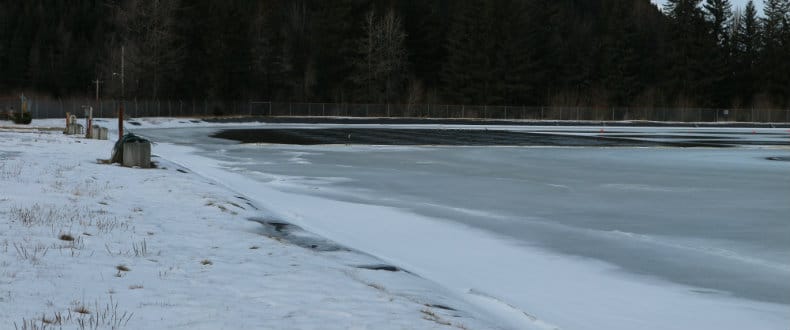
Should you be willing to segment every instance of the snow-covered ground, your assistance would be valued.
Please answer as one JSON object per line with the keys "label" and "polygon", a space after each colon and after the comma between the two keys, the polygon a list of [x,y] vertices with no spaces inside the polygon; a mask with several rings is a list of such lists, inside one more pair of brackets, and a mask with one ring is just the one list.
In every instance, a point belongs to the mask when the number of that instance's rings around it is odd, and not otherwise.
{"label": "snow-covered ground", "polygon": [[[341,289],[344,301],[362,301],[370,314],[394,311],[384,326],[412,328],[437,326],[429,314],[442,313],[439,320],[470,328],[657,329],[786,329],[790,321],[790,286],[783,281],[790,275],[790,226],[785,217],[790,213],[790,172],[788,147],[696,148],[429,147],[244,145],[207,137],[217,129],[237,127],[340,127],[344,125],[244,124],[211,124],[197,121],[157,119],[136,121],[127,128],[157,140],[153,151],[168,170],[134,170],[90,163],[91,158],[107,158],[108,146],[81,165],[136,173],[128,190],[145,190],[141,173],[164,172],[159,180],[185,179],[194,193],[175,202],[184,207],[173,208],[168,183],[156,183],[160,188],[152,196],[167,196],[160,210],[144,210],[150,214],[185,214],[206,218],[185,228],[213,226],[209,233],[241,243],[250,232],[246,217],[293,224],[345,246],[371,254],[304,251],[287,244],[288,258],[306,254],[335,273],[322,283]],[[649,140],[693,138],[703,133],[741,141],[788,142],[787,129],[554,127],[478,126],[469,129],[502,129],[558,134],[593,135],[602,133]],[[310,314],[316,306],[304,306],[303,323],[292,323],[295,329],[322,325],[379,327],[379,316]],[[376,277],[362,281],[362,289],[383,287],[399,306],[367,304],[368,293],[343,288],[361,275]],[[199,264],[207,250],[197,246],[184,264],[215,272],[213,286],[222,276],[239,277],[238,272],[216,273],[217,261],[208,267]],[[410,272],[365,271],[347,265],[393,264]],[[241,276],[243,285],[227,284],[223,291],[253,289],[261,284]],[[135,216],[135,205],[116,195],[112,201],[129,216]],[[297,296],[316,292],[282,274],[282,283],[295,286]],[[248,258],[247,251],[211,249],[229,259]],[[11,150],[3,142],[1,149],[17,158],[32,151],[28,146]],[[246,323],[197,323],[209,328],[225,324],[262,324],[258,317]],[[200,198],[206,190],[215,191],[214,205]],[[222,232],[208,210],[224,216]],[[278,233],[255,225],[254,235]],[[224,317],[246,321],[244,311]],[[192,281],[201,283],[202,277],[183,270]],[[168,234],[186,226],[180,222],[169,227]],[[286,303],[305,304],[307,294]],[[270,257],[260,271],[281,260]],[[130,277],[140,265],[134,265],[120,279]],[[182,299],[195,304],[201,293]],[[432,306],[424,313],[425,305],[452,307],[456,312]],[[466,128],[435,124],[430,128]],[[109,260],[111,276],[118,261]],[[292,326],[282,320],[271,327]],[[195,306],[190,311],[205,311],[207,306]],[[114,301],[125,301],[113,292]]]}
{"label": "snow-covered ground", "polygon": [[[57,131],[32,130],[0,122],[0,174],[0,329],[82,328],[173,329],[195,329],[458,328],[497,328],[500,322],[437,284],[407,272],[367,269],[382,268],[383,262],[366,254],[353,251],[291,226],[272,224],[262,204],[169,160],[156,157],[159,169],[133,169],[97,163],[97,159],[109,158],[112,142],[66,136]],[[36,121],[35,126],[60,126],[61,120]]]}

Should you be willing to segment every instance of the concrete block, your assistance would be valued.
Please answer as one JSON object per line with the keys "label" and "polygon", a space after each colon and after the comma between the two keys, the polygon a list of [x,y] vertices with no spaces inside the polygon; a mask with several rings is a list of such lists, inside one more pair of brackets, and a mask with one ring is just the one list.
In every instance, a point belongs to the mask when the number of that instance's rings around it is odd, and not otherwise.
{"label": "concrete block", "polygon": [[69,124],[67,128],[66,134],[70,135],[74,135],[83,134],[83,126],[80,124]]}
{"label": "concrete block", "polygon": [[151,142],[131,142],[123,144],[123,166],[131,167],[150,168],[151,150]]}
{"label": "concrete block", "polygon": [[93,125],[91,130],[91,134],[90,138],[93,139],[100,139],[100,127],[97,125]]}

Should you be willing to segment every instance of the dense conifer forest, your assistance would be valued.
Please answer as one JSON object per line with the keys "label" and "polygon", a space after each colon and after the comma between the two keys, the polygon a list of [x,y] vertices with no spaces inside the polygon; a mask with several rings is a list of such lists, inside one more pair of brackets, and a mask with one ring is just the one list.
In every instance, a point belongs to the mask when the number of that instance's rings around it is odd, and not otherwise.
{"label": "dense conifer forest", "polygon": [[[102,96],[153,99],[197,98],[313,102],[432,103],[506,105],[765,107],[790,107],[790,0],[764,0],[764,10],[758,13],[753,4],[737,11],[728,0],[671,0],[661,9],[647,0],[287,0],[123,0],[0,0],[0,94],[9,95],[21,92],[49,97],[93,95],[93,80],[102,80]],[[125,80],[122,92],[119,75],[123,56]]]}

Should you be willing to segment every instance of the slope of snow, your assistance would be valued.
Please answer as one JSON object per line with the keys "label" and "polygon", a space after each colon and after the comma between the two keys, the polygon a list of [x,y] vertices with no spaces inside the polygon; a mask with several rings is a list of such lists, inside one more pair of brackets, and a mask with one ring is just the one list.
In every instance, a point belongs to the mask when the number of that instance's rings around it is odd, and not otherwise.
{"label": "slope of snow", "polygon": [[[134,169],[96,163],[98,158],[108,158],[113,142],[88,140],[45,131],[16,128],[0,130],[0,325],[2,329],[42,326],[73,328],[184,329],[228,329],[255,328],[302,329],[347,328],[497,328],[486,316],[431,282],[404,271],[367,270],[383,263],[380,259],[339,246],[323,249],[298,244],[299,240],[325,243],[318,237],[298,229],[287,235],[265,223],[266,212],[260,204],[167,160],[156,158],[158,169]],[[61,122],[52,120],[51,127]]]}

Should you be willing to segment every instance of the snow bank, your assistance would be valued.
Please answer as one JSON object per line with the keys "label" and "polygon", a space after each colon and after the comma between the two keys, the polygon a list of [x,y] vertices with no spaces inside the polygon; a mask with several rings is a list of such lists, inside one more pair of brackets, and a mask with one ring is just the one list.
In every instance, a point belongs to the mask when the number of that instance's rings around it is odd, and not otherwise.
{"label": "snow bank", "polygon": [[[156,159],[160,168],[146,170],[99,164],[97,158],[108,158],[113,143],[65,136],[58,132],[13,128],[0,130],[0,307],[0,328],[47,326],[68,328],[201,329],[282,328],[314,329],[337,328],[444,328],[448,327],[495,328],[485,316],[430,282],[403,271],[392,272],[361,267],[379,264],[383,261],[345,248],[325,251],[300,246],[263,224],[247,220],[267,215],[258,203],[162,158]],[[296,231],[296,235],[311,237],[309,233]],[[59,127],[59,120],[44,124]]]}

